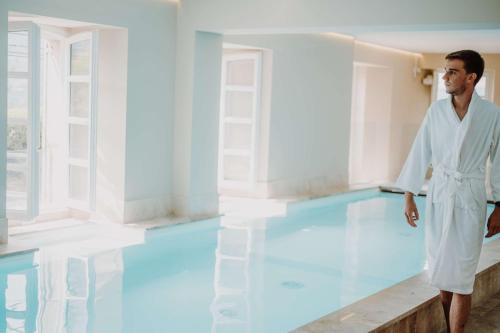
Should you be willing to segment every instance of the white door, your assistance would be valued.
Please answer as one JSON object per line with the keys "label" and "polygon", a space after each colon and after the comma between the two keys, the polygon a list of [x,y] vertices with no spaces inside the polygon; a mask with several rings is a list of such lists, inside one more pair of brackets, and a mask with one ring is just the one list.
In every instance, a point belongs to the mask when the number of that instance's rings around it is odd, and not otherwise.
{"label": "white door", "polygon": [[68,157],[68,191],[69,207],[93,211],[95,198],[95,125],[95,89],[94,78],[96,59],[96,35],[92,33],[83,33],[74,36],[68,40],[67,49],[67,91],[68,101],[67,105]]}
{"label": "white door", "polygon": [[39,125],[39,60],[40,56],[39,43],[39,28],[31,22],[16,22],[9,25],[8,40],[8,101],[7,124],[7,182],[6,201],[7,215],[9,219],[18,219],[29,220],[38,215],[38,200],[39,194],[38,175],[39,171],[38,162],[38,151],[40,138]]}
{"label": "white door", "polygon": [[223,56],[221,92],[220,129],[219,146],[219,189],[250,189],[255,185],[258,126],[258,118],[260,102],[261,78],[261,51],[243,52],[235,54],[227,54]]}

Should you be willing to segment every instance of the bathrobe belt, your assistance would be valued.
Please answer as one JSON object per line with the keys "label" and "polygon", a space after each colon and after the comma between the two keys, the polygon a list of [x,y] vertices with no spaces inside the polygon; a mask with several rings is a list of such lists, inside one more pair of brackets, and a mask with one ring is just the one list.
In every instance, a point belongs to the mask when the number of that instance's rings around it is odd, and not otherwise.
{"label": "bathrobe belt", "polygon": [[[475,205],[475,201],[479,199],[474,197],[471,188],[462,187],[470,184],[470,180],[483,180],[484,182],[485,176],[484,171],[478,169],[471,172],[465,173],[452,169],[444,167],[441,165],[437,165],[433,170],[433,178],[436,177],[433,181],[437,180],[439,182],[445,182],[445,191],[439,193],[444,196],[444,213],[443,220],[442,237],[439,245],[438,256],[441,252],[441,249],[446,240],[449,229],[454,219],[454,208],[458,190],[460,189],[461,191],[460,195],[463,195],[466,202],[471,205]],[[432,196],[436,195],[432,192]]]}

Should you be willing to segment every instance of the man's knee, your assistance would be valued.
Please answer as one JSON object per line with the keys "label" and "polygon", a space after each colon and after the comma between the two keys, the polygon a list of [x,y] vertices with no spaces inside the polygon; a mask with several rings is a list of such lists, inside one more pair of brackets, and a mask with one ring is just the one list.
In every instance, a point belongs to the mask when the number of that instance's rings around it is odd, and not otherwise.
{"label": "man's knee", "polygon": [[465,294],[457,293],[453,293],[453,297],[455,297],[459,300],[463,301],[467,301],[471,299],[472,294]]}

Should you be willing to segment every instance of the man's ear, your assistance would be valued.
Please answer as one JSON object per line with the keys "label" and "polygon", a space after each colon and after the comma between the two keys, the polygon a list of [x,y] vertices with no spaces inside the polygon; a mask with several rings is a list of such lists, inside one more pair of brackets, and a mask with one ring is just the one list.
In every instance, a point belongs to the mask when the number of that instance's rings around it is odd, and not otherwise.
{"label": "man's ear", "polygon": [[474,83],[477,77],[477,73],[470,73],[470,78],[471,78],[473,83]]}

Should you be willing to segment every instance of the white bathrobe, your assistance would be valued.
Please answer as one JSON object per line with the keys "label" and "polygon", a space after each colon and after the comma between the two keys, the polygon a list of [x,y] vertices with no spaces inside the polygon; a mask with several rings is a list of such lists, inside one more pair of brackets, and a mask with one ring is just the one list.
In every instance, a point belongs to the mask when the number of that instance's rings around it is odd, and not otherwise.
{"label": "white bathrobe", "polygon": [[483,241],[486,221],[486,207],[487,203],[485,183],[485,174],[486,162],[489,155],[492,164],[490,181],[494,201],[500,201],[500,150],[499,146],[500,126],[500,109],[488,101],[482,99],[474,92],[467,112],[461,122],[451,102],[451,97],[434,102],[428,109],[396,184],[397,188],[417,194],[422,187],[427,169],[431,165],[433,169],[433,174],[429,184],[426,201],[425,220],[425,238],[428,267],[427,274],[430,284],[442,290],[464,294],[472,294],[475,275]]}

